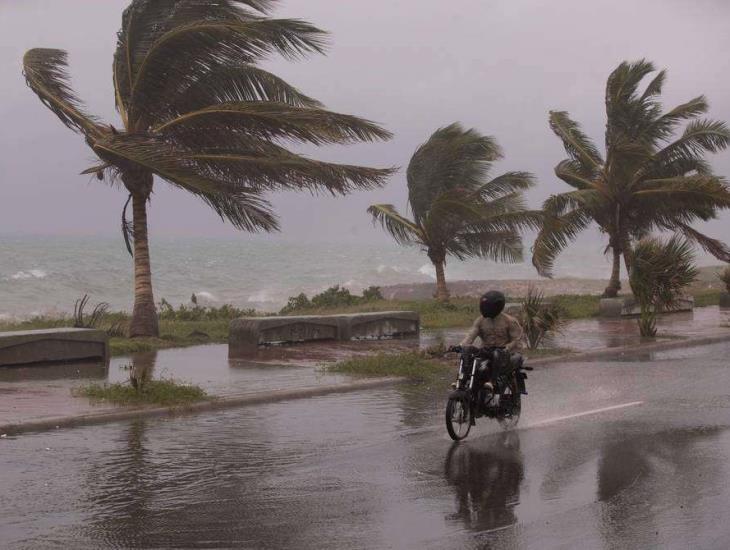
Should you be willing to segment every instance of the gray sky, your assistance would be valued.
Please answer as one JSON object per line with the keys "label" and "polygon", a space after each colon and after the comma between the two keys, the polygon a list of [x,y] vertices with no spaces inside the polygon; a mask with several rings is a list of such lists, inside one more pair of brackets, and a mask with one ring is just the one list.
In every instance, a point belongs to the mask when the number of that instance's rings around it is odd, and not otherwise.
{"label": "gray sky", "polygon": [[[604,125],[603,92],[606,76],[621,61],[645,57],[670,72],[663,99],[668,107],[703,93],[709,97],[712,117],[730,122],[730,3],[723,0],[441,0],[283,0],[275,15],[304,18],[331,32],[329,55],[295,63],[272,60],[267,66],[334,110],[360,115],[380,122],[396,135],[391,142],[306,151],[328,160],[384,166],[406,166],[414,149],[438,127],[457,121],[497,137],[507,157],[495,167],[495,174],[513,168],[535,172],[540,184],[528,197],[534,207],[548,195],[566,187],[553,176],[553,166],[565,156],[559,142],[546,125],[548,109],[568,110],[600,144]],[[113,103],[111,68],[115,40],[125,0],[0,0],[0,120],[0,233],[75,234],[117,234],[124,194],[78,173],[93,163],[93,156],[81,138],[66,128],[26,87],[21,76],[21,58],[26,49],[39,46],[67,49],[75,88],[92,111],[119,126]],[[405,178],[403,169],[385,189],[335,199],[290,193],[271,197],[282,219],[283,239],[386,240],[380,231],[372,227],[364,211],[372,202],[391,202],[405,208]],[[151,210],[151,230],[153,235],[232,236],[238,234],[197,200],[160,182],[156,187]],[[730,213],[707,228],[718,237],[730,235]],[[718,172],[730,176],[730,151],[712,158]]]}

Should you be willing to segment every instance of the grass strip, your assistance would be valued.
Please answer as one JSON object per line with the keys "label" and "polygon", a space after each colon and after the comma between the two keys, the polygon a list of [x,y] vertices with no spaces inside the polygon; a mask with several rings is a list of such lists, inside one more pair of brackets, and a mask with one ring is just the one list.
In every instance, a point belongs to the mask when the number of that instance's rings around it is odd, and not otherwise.
{"label": "grass strip", "polygon": [[128,383],[120,383],[104,384],[92,383],[72,390],[74,396],[88,398],[94,402],[104,402],[122,406],[149,405],[169,406],[190,404],[207,398],[206,392],[198,386],[180,383],[170,379],[148,380],[142,389],[136,389]]}
{"label": "grass strip", "polygon": [[394,354],[384,353],[359,357],[355,357],[332,364],[323,365],[321,369],[325,372],[330,373],[374,377],[396,376],[403,377],[416,381],[431,381],[452,373],[453,369],[448,366],[443,362],[430,358],[421,353],[415,352],[392,353]]}

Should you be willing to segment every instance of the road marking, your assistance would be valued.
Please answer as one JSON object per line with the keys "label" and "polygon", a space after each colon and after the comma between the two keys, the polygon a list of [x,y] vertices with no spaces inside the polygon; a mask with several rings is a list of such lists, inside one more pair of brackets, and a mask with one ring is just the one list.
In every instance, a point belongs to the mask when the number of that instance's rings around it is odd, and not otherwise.
{"label": "road marking", "polygon": [[643,404],[643,401],[636,401],[634,402],[626,403],[582,412],[564,416],[557,417],[524,426],[526,428],[532,428],[551,424],[570,419],[596,414],[613,410],[622,409]]}

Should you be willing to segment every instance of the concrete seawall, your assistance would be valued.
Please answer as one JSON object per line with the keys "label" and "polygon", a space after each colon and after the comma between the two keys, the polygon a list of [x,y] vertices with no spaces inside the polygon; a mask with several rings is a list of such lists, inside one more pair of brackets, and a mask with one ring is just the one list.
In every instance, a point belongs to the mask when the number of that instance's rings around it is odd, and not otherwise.
{"label": "concrete seawall", "polygon": [[369,313],[313,316],[290,316],[251,318],[241,318],[231,321],[229,332],[229,356],[234,357],[253,353],[262,345],[309,342],[325,340],[345,341],[363,339],[376,339],[418,335],[420,330],[420,318],[418,312],[402,311],[386,311]]}
{"label": "concrete seawall", "polygon": [[89,329],[65,328],[51,329],[5,332],[0,332],[0,366],[10,366],[57,362],[64,362],[91,359],[99,359],[105,362],[109,357],[108,336],[104,331]]}

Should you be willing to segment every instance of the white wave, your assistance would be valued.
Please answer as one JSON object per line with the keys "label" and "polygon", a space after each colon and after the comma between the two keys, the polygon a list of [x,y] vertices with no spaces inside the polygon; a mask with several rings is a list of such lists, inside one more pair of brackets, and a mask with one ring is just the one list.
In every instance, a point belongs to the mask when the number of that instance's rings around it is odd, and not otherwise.
{"label": "white wave", "polygon": [[39,269],[32,269],[27,271],[20,271],[12,275],[10,279],[16,280],[37,279],[41,279],[45,278],[48,274],[44,271]]}
{"label": "white wave", "polygon": [[435,267],[431,264],[425,264],[418,269],[418,273],[432,278],[435,279],[436,277]]}
{"label": "white wave", "polygon": [[407,270],[397,266],[392,266],[381,264],[375,269],[378,274],[393,273],[398,273],[398,274],[407,272]]}
{"label": "white wave", "polygon": [[213,302],[217,302],[218,298],[214,295],[211,293],[207,291],[199,291],[195,293],[196,297],[200,300],[201,298],[205,301]]}
{"label": "white wave", "polygon": [[269,302],[273,301],[271,296],[268,290],[263,289],[249,296],[246,300],[250,303],[260,303]]}

